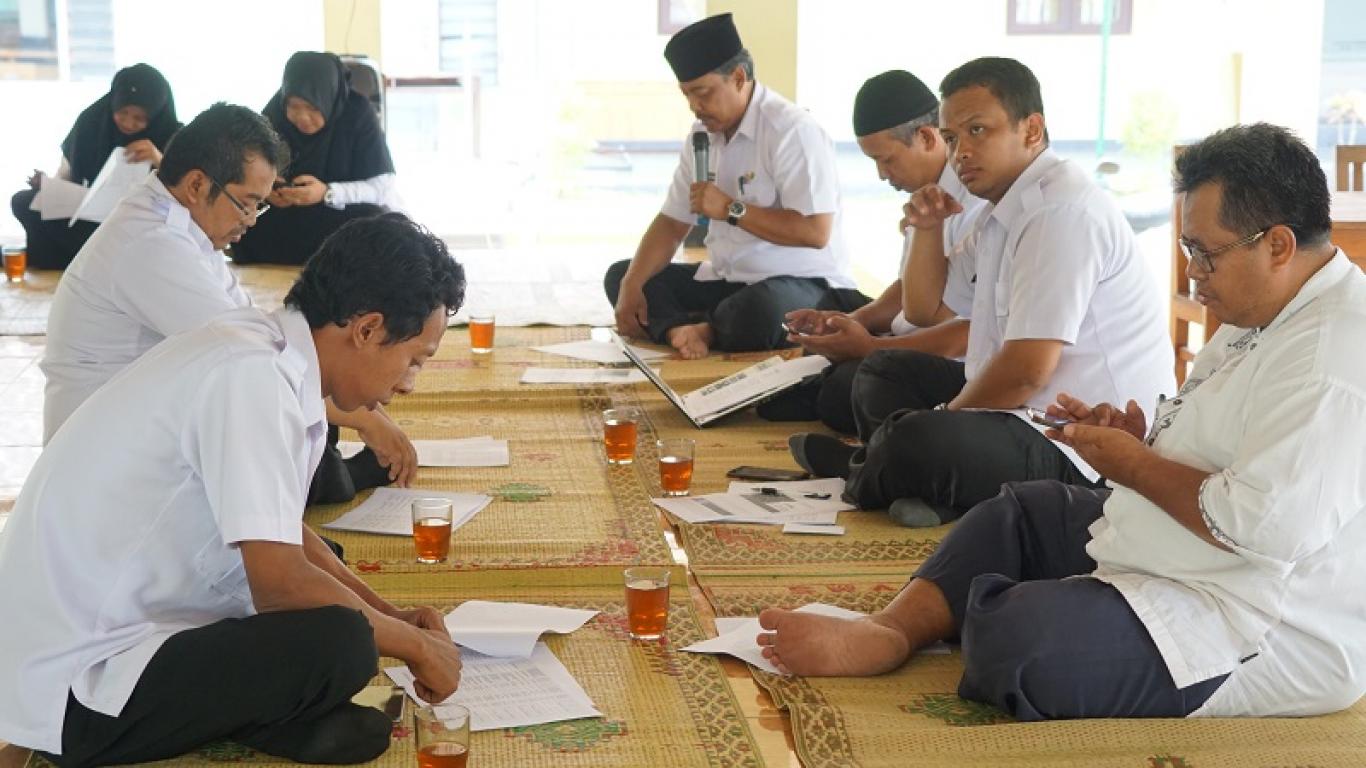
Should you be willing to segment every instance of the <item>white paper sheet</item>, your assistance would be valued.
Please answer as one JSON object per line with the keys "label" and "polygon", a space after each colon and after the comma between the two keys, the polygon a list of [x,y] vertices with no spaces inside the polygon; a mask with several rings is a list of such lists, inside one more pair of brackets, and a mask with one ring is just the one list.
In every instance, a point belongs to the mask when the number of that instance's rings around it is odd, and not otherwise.
{"label": "white paper sheet", "polygon": [[[434,440],[411,440],[417,452],[419,467],[487,467],[508,466],[510,462],[507,440],[497,440],[489,436],[467,438]],[[343,457],[349,458],[359,452],[365,445],[360,441],[339,441],[337,446]]]}
{"label": "white paper sheet", "polygon": [[[532,347],[535,351],[603,364],[628,364],[629,360],[616,344],[608,341],[584,340]],[[668,358],[670,353],[662,351],[633,346],[631,347],[641,359],[647,361]]]}
{"label": "white paper sheet", "polygon": [[123,147],[116,147],[111,153],[77,209],[72,215],[70,224],[80,219],[98,222],[103,222],[122,198],[136,185],[143,182],[151,170],[151,161],[130,162]]}
{"label": "white paper sheet", "polygon": [[[716,619],[718,637],[692,644],[679,650],[701,653],[715,653],[731,655],[764,671],[774,674],[782,674],[773,664],[763,657],[761,648],[756,641],[757,636],[765,631],[759,624],[757,617],[745,618],[720,618]],[[861,613],[822,603],[811,603],[798,608],[796,612],[811,613],[843,619],[856,619],[866,615]],[[950,649],[942,643],[937,643],[922,649],[916,653],[935,654],[948,654]]]}
{"label": "white paper sheet", "polygon": [[652,501],[685,522],[696,524],[713,522],[781,525],[787,523],[803,523],[815,525],[834,525],[838,512],[830,509],[813,506],[813,501],[789,496],[781,493],[771,495],[762,493],[734,494],[724,493],[682,498],[657,498]]}
{"label": "white paper sheet", "polygon": [[455,642],[462,646],[490,656],[526,658],[530,656],[542,632],[568,633],[575,631],[599,611],[512,602],[494,602],[468,599],[445,616],[445,624]]}
{"label": "white paper sheet", "polygon": [[[846,482],[843,478],[819,478],[810,480],[794,481],[763,482],[749,481],[731,481],[726,492],[733,494],[757,493],[762,488],[773,488],[790,497],[800,497],[812,509],[837,511],[854,510],[858,507],[843,500],[842,496]],[[826,499],[814,498],[810,495],[829,497]]]}
{"label": "white paper sheet", "polygon": [[785,523],[782,527],[782,533],[799,534],[830,535],[843,535],[845,532],[845,527],[838,525],[816,525],[800,523]]}
{"label": "white paper sheet", "polygon": [[[462,654],[461,680],[457,691],[445,701],[432,707],[442,717],[442,706],[448,704],[462,705],[470,711],[472,732],[602,716],[584,690],[544,643],[537,643],[531,657],[526,659],[501,659],[466,650]],[[415,694],[413,674],[406,666],[385,668],[386,674],[416,701],[427,704]]]}
{"label": "white paper sheet", "polygon": [[65,179],[44,174],[41,178],[39,190],[30,204],[30,210],[39,211],[41,220],[70,219],[84,199],[88,189],[84,186]]}
{"label": "white paper sheet", "polygon": [[708,416],[724,411],[734,405],[781,389],[819,372],[830,365],[827,359],[818,355],[809,355],[786,361],[776,355],[759,363],[682,396],[683,406],[694,419],[702,420]]}
{"label": "white paper sheet", "polygon": [[625,384],[647,381],[644,374],[634,368],[628,369],[576,368],[574,369],[558,368],[527,367],[519,381],[524,384],[590,384],[594,383]]}
{"label": "white paper sheet", "polygon": [[334,521],[322,525],[324,529],[353,531],[379,534],[412,536],[411,501],[420,498],[448,498],[453,502],[452,521],[452,531],[458,529],[493,500],[487,495],[416,489],[382,487],[376,489],[369,498]]}

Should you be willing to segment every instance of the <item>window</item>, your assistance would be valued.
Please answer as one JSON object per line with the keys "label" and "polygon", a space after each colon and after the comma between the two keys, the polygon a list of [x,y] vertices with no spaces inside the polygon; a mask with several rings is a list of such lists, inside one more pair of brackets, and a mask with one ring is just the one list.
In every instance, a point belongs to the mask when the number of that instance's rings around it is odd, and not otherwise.
{"label": "window", "polygon": [[57,39],[55,0],[0,0],[0,76],[18,79],[54,79],[58,76]]}
{"label": "window", "polygon": [[1007,33],[1011,35],[1068,34],[1101,34],[1107,1],[1111,6],[1111,34],[1130,34],[1132,22],[1132,0],[1010,0],[1008,6]]}
{"label": "window", "polygon": [[439,21],[440,71],[463,77],[468,74],[479,78],[483,86],[496,85],[498,72],[497,19],[497,0],[440,0]]}

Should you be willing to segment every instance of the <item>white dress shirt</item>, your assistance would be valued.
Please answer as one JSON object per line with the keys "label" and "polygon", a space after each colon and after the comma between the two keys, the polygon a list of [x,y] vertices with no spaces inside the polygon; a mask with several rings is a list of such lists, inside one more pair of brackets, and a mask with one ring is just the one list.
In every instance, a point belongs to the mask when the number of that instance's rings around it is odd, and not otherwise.
{"label": "white dress shirt", "polygon": [[[1167,335],[1167,320],[1159,290],[1146,272],[1132,229],[1115,202],[1076,165],[1045,149],[993,207],[985,206],[963,246],[975,263],[976,284],[966,362],[966,379],[973,380],[1008,341],[1030,339],[1060,340],[1065,344],[1051,380],[1024,404],[1041,409],[1053,403],[1062,391],[1089,403],[1153,403],[1160,394],[1175,392],[1174,353]],[[1059,444],[1059,449],[1092,481],[1099,476],[1069,448]],[[1015,414],[1042,432],[1045,427],[1031,423],[1017,410]]]}
{"label": "white dress shirt", "polygon": [[0,740],[59,753],[68,689],[90,710],[117,717],[151,658],[166,639],[179,631],[256,613],[237,543],[252,539],[301,545],[303,508],[310,479],[324,448],[326,425],[316,350],[306,320],[297,311],[242,309],[164,342],[120,373],[74,413],[41,454],[0,537],[0,614],[7,617],[6,631],[0,633]]}
{"label": "white dress shirt", "polygon": [[1208,528],[1231,552],[1223,551],[1196,536],[1148,500],[1128,488],[1116,488],[1091,530],[1087,551],[1099,564],[1094,576],[1116,586],[1148,629],[1178,688],[1231,672],[1195,716],[1293,716],[1326,713],[1349,707],[1366,692],[1366,520],[1366,365],[1366,277],[1339,250],[1265,329],[1222,327],[1198,355],[1181,393],[1158,408],[1148,440],[1161,456],[1212,474],[1199,491],[1199,502]]}
{"label": "white dress shirt", "polygon": [[[728,142],[723,133],[710,134],[710,169],[718,189],[749,206],[790,210],[806,215],[833,214],[832,233],[826,246],[818,249],[773,244],[723,220],[710,220],[705,241],[710,260],[700,265],[695,278],[700,281],[721,280],[751,284],[775,276],[826,278],[832,288],[856,288],[850,269],[848,252],[843,237],[839,186],[833,142],[811,115],[756,81],[748,107],[733,137]],[[689,226],[695,224],[698,216],[690,212],[690,186],[695,180],[691,133],[706,129],[701,122],[696,122],[684,146],[662,213]]]}
{"label": "white dress shirt", "polygon": [[[964,211],[945,220],[943,235],[948,263],[943,299],[943,303],[960,318],[970,319],[974,294],[975,265],[971,257],[965,257],[964,241],[976,223],[977,216],[986,205],[986,201],[971,194],[958,178],[950,163],[946,163],[937,185],[963,205]],[[907,335],[919,328],[906,320],[903,308],[891,321],[891,334],[898,336]],[[914,232],[909,226],[905,233],[899,274],[904,275]]]}
{"label": "white dress shirt", "polygon": [[154,174],[124,198],[84,245],[60,280],[49,315],[47,345],[40,367],[46,377],[44,408],[44,445],[78,406],[110,378],[167,336],[195,328],[224,312],[251,304],[219,252],[189,214]]}

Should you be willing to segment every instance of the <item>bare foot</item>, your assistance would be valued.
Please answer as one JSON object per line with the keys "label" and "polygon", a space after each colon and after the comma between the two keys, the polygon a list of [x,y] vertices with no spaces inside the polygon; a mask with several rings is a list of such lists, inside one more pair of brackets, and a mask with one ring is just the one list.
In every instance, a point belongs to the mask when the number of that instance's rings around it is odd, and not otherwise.
{"label": "bare foot", "polygon": [[707,356],[710,346],[714,339],[714,334],[709,323],[703,322],[692,324],[676,326],[668,331],[667,335],[669,343],[675,348],[683,359],[697,359]]}
{"label": "bare foot", "polygon": [[912,651],[910,641],[902,632],[868,618],[851,620],[771,608],[761,612],[759,620],[762,627],[773,632],[758,635],[757,643],[764,648],[762,654],[782,672],[803,676],[868,676],[881,674],[896,669],[908,659]]}

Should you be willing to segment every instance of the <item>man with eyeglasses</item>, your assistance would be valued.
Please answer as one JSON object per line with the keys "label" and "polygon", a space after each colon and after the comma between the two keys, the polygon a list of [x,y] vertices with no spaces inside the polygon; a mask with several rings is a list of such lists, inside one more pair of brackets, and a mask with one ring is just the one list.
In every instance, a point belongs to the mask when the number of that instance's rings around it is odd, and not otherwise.
{"label": "man with eyeglasses", "polygon": [[1074,422],[1049,436],[1065,442],[1110,480],[1111,493],[1048,481],[1007,484],[999,496],[970,510],[887,609],[853,622],[778,610],[763,611],[765,655],[796,675],[868,675],[897,668],[917,649],[937,640],[962,639],[964,667],[960,696],[997,705],[1019,719],[1099,717],[1278,717],[1322,714],[1350,707],[1366,692],[1366,513],[1366,362],[1366,276],[1331,244],[1330,193],[1319,161],[1307,146],[1284,128],[1258,124],[1227,128],[1192,146],[1176,162],[1176,191],[1183,193],[1181,238],[1198,298],[1223,325],[1196,357],[1190,376],[1176,396],[1159,402],[1150,429],[1139,405],[1088,404],[1062,395],[1050,413]]}
{"label": "man with eyeglasses", "polygon": [[[198,327],[222,313],[252,303],[220,253],[270,210],[267,201],[279,170],[288,164],[288,148],[262,116],[244,107],[218,103],[199,115],[172,138],[157,172],[126,197],[83,247],[59,284],[49,318],[47,346],[40,367],[46,376],[43,437],[45,446],[70,415],[103,384],[166,337]],[[369,448],[345,463],[331,446],[319,469],[311,502],[346,501],[359,489],[395,482],[405,486],[416,472],[417,460],[412,443],[382,410],[347,413],[329,405],[330,444],[335,445],[338,425],[355,428]]]}

